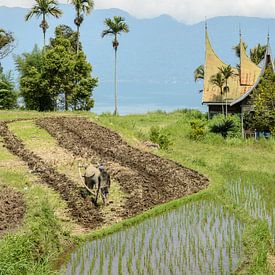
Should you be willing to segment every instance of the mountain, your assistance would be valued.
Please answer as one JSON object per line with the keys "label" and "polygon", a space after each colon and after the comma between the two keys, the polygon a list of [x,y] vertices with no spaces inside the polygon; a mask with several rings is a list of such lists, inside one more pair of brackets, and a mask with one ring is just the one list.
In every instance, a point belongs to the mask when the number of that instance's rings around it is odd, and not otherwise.
{"label": "mountain", "polygon": [[[204,62],[204,22],[193,25],[186,25],[177,21],[168,15],[164,15],[151,19],[138,19],[121,10],[115,9],[106,10],[94,10],[90,16],[86,17],[81,27],[81,39],[86,53],[93,66],[93,74],[99,78],[99,86],[95,92],[96,105],[94,111],[113,111],[113,71],[114,55],[112,47],[111,38],[101,38],[101,33],[104,27],[103,22],[105,18],[120,15],[124,17],[130,28],[130,33],[120,36],[119,57],[119,113],[142,112],[155,109],[163,109],[170,110],[178,108],[193,108],[202,109],[201,102],[201,96],[198,92],[202,84],[195,84],[193,78],[193,72],[196,67]],[[244,17],[219,17],[208,20],[208,28],[213,47],[219,56],[225,61],[234,65],[238,62],[231,47],[237,44],[239,39],[239,25],[241,26],[244,39],[250,48],[259,43],[265,43],[269,25],[271,37],[271,46],[275,46],[273,40],[275,25],[275,20]],[[17,40],[17,47],[13,54],[19,54],[26,51],[31,51],[35,43],[41,46],[43,42],[42,32],[39,27],[40,21],[34,18],[28,22],[23,21],[27,10],[23,8],[14,8],[0,7],[0,27],[13,32]],[[66,24],[74,28],[73,20],[75,15],[72,5],[61,5],[64,14],[60,20],[49,19],[50,28],[47,33],[47,38],[53,35],[54,27],[59,24]],[[5,70],[14,69],[14,63],[11,55],[2,61]]]}

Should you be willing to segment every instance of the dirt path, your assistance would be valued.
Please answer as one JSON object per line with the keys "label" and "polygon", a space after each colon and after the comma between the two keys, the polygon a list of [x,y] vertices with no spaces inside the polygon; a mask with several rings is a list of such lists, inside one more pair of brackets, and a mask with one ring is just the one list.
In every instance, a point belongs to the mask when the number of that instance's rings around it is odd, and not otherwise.
{"label": "dirt path", "polygon": [[12,133],[9,130],[6,122],[0,122],[0,134],[3,138],[5,146],[9,151],[23,160],[29,167],[29,169],[41,179],[43,183],[47,184],[55,190],[60,193],[61,197],[66,201],[70,210],[71,215],[82,225],[87,228],[95,228],[103,224],[104,222],[103,218],[102,218],[100,209],[95,208],[92,204],[84,201],[80,194],[78,185],[68,178],[63,174],[59,173],[54,169],[50,166],[46,164],[43,160],[32,152],[26,149],[24,145],[20,139],[19,139]]}
{"label": "dirt path", "polygon": [[22,222],[26,207],[21,193],[17,192],[11,188],[4,186],[0,186],[0,236],[8,231],[16,229],[21,223]]}
{"label": "dirt path", "polygon": [[74,155],[89,158],[94,162],[103,162],[111,173],[112,178],[116,179],[120,184],[122,189],[127,196],[123,213],[123,217],[130,217],[154,206],[198,191],[208,186],[209,182],[206,178],[195,171],[186,168],[175,162],[161,158],[148,152],[144,152],[130,146],[122,140],[120,136],[114,132],[104,127],[98,125],[83,118],[64,118],[47,118],[37,120],[37,125],[47,130],[51,135],[57,139],[60,145],[74,153]]}

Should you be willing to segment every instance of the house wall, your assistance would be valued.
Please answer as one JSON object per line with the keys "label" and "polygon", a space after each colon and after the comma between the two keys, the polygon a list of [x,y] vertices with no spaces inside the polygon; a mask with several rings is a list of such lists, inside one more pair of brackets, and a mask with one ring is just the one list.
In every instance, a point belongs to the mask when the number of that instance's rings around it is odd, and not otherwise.
{"label": "house wall", "polygon": [[[213,115],[220,114],[222,114],[222,106],[220,105],[208,105],[208,111],[209,117],[213,117]],[[241,112],[241,105],[239,104],[237,104],[233,106],[227,106],[227,110],[228,114],[240,114]],[[224,104],[224,112],[226,107]]]}

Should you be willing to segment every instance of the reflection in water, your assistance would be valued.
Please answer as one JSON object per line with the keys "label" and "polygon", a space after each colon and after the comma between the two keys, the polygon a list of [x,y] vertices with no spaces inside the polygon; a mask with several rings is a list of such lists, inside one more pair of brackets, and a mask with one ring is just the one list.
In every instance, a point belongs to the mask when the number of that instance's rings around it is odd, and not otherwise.
{"label": "reflection in water", "polygon": [[72,254],[71,259],[65,269],[65,274],[229,274],[237,267],[241,260],[242,252],[241,238],[244,227],[238,220],[223,207],[211,201],[200,201],[186,204],[177,209],[147,220],[142,223],[101,239],[89,242],[76,252]]}

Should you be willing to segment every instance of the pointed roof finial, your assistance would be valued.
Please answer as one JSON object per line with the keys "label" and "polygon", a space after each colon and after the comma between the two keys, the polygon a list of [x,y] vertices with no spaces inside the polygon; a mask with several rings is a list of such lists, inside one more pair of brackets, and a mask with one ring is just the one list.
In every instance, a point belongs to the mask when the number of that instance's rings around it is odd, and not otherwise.
{"label": "pointed roof finial", "polygon": [[205,30],[206,32],[208,28],[207,21],[207,17],[205,15]]}
{"label": "pointed roof finial", "polygon": [[239,22],[239,31],[240,41],[242,37],[241,26]]}
{"label": "pointed roof finial", "polygon": [[268,24],[268,28],[267,41],[268,45],[269,44],[270,36],[270,31],[269,26]]}

